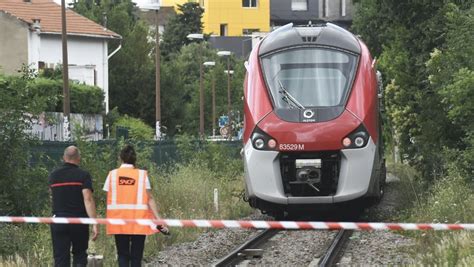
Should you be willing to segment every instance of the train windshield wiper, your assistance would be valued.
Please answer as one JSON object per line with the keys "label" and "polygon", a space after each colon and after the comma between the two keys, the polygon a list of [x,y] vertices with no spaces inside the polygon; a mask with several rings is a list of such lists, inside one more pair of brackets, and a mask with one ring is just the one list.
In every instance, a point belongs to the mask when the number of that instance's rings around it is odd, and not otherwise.
{"label": "train windshield wiper", "polygon": [[282,100],[286,102],[290,107],[291,108],[295,107],[299,109],[304,109],[305,107],[290,94],[284,87],[279,79],[277,79],[280,89],[278,92],[283,95]]}

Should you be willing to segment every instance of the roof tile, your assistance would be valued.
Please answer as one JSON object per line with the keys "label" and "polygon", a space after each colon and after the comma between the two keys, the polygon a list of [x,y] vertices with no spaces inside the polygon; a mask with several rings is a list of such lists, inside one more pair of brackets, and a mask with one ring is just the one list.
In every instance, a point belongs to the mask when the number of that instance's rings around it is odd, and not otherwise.
{"label": "roof tile", "polygon": [[[30,25],[33,23],[33,19],[40,19],[41,32],[54,33],[61,33],[61,6],[50,0],[32,0],[28,1],[20,0],[0,0],[0,11],[9,14]],[[66,10],[67,26],[68,35],[88,35],[106,38],[122,38],[119,34],[109,30],[102,26],[68,9]]]}

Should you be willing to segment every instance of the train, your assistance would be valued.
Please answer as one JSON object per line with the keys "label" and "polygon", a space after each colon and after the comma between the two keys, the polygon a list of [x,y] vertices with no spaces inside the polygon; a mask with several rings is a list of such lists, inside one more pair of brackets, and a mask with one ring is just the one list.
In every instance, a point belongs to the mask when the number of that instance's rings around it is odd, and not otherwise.
{"label": "train", "polygon": [[364,203],[375,203],[383,197],[386,178],[386,171],[382,136],[381,103],[382,87],[381,75],[376,69],[376,64],[367,47],[359,38],[343,28],[330,23],[315,25],[295,26],[291,24],[280,27],[263,38],[252,50],[245,64],[246,70],[244,85],[244,124],[242,156],[244,161],[245,197],[250,206],[270,215],[277,216],[293,211],[333,207],[341,203],[352,203],[360,200]]}

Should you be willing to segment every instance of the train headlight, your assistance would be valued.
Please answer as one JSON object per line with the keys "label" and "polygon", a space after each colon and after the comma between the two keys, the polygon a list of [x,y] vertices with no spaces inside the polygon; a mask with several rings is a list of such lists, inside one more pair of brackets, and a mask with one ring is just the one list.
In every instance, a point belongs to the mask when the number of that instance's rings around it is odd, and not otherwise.
{"label": "train headlight", "polygon": [[263,149],[265,145],[265,141],[261,138],[257,138],[254,142],[255,147],[258,149]]}
{"label": "train headlight", "polygon": [[365,141],[361,136],[359,136],[355,138],[354,143],[357,147],[362,147],[364,145]]}
{"label": "train headlight", "polygon": [[277,147],[277,141],[257,127],[256,127],[254,131],[251,136],[251,141],[254,148],[258,150],[275,150]]}
{"label": "train headlight", "polygon": [[276,147],[276,141],[274,139],[270,139],[268,142],[268,147],[271,149],[275,149]]}
{"label": "train headlight", "polygon": [[343,142],[344,147],[349,147],[352,143],[351,139],[349,137],[345,137],[347,138],[344,138],[342,144]]}
{"label": "train headlight", "polygon": [[344,148],[361,148],[367,145],[369,139],[369,135],[365,127],[364,127],[362,123],[358,128],[342,140],[342,145],[343,143]]}

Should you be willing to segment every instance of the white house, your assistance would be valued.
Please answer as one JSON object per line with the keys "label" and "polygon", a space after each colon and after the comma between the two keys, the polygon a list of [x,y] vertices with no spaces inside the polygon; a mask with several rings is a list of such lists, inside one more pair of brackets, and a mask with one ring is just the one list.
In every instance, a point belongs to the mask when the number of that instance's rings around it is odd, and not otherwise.
{"label": "white house", "polygon": [[[0,72],[11,74],[17,73],[23,64],[27,64],[36,69],[53,68],[62,62],[61,21],[61,6],[50,0],[0,0]],[[106,113],[109,109],[108,100],[108,59],[116,50],[108,55],[108,41],[121,39],[120,35],[68,9],[66,15],[67,19],[69,78],[91,85],[96,85],[104,90],[106,102]],[[118,50],[120,42],[114,42]]]}

